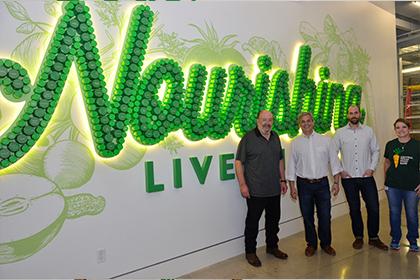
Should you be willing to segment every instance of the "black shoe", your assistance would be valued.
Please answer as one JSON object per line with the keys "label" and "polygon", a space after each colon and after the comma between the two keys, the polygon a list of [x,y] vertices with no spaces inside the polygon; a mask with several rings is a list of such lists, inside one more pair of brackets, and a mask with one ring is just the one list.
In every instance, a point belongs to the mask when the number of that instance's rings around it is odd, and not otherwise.
{"label": "black shoe", "polygon": [[369,241],[369,245],[373,246],[379,249],[386,251],[388,250],[388,246],[383,243],[379,238],[375,239],[370,239]]}
{"label": "black shoe", "polygon": [[277,248],[266,248],[267,255],[268,254],[270,254],[276,257],[276,258],[283,259],[287,259],[288,257],[288,255]]}
{"label": "black shoe", "polygon": [[257,256],[256,253],[246,253],[246,258],[249,264],[255,267],[260,267],[262,265],[261,262]]}

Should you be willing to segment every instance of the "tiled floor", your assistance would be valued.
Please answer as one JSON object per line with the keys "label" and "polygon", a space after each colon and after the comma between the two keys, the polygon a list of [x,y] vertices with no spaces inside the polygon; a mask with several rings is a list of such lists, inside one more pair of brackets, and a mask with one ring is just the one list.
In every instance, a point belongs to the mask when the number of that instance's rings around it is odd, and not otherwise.
{"label": "tiled floor", "polygon": [[[400,251],[383,251],[369,246],[365,237],[364,249],[358,250],[352,249],[353,236],[351,231],[350,220],[348,214],[333,220],[332,224],[333,242],[332,246],[336,249],[337,255],[332,257],[319,250],[314,256],[309,258],[304,255],[305,244],[303,231],[283,239],[279,243],[280,249],[288,253],[289,257],[287,261],[279,260],[270,255],[266,255],[264,246],[258,249],[257,254],[262,262],[262,267],[254,268],[247,263],[243,254],[186,275],[180,278],[228,278],[233,279],[256,278],[396,278],[400,279],[405,278],[420,279],[420,253],[408,252],[408,242],[403,238]],[[389,235],[388,208],[386,199],[381,201],[381,226],[380,237],[387,245],[389,242]],[[403,217],[403,235],[406,235],[405,217]]]}

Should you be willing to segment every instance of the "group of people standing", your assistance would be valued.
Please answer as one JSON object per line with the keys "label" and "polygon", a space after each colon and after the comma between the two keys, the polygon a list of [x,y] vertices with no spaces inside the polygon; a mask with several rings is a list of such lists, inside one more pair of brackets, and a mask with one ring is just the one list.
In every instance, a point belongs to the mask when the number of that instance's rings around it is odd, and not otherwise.
{"label": "group of people standing", "polygon": [[[367,211],[368,244],[382,250],[388,250],[388,246],[379,239],[379,203],[377,186],[373,174],[379,162],[380,150],[373,129],[360,123],[361,114],[358,106],[353,105],[348,108],[348,124],[337,130],[333,138],[314,132],[314,120],[311,113],[306,112],[299,114],[298,122],[303,133],[292,141],[286,168],[284,162],[279,136],[272,130],[273,116],[269,111],[260,111],[257,120],[257,127],[242,138],[238,147],[235,163],[235,168],[241,194],[247,201],[247,214],[245,224],[245,253],[248,263],[257,267],[261,266],[261,262],[256,254],[256,240],[258,233],[258,223],[265,210],[266,252],[280,259],[287,259],[288,255],[278,248],[278,238],[280,215],[280,195],[286,193],[289,185],[291,198],[298,200],[304,223],[306,246],[305,255],[311,257],[317,252],[318,244],[325,253],[332,256],[336,255],[336,251],[331,245],[331,192],[335,197],[340,191],[340,179],[348,202],[353,234],[355,238],[352,245],[354,249],[361,249],[364,244],[364,227],[361,212],[360,193],[365,203]],[[388,199],[390,213],[391,237],[390,248],[396,250],[400,249],[401,231],[401,213],[403,203],[405,208],[408,229],[407,238],[410,244],[410,251],[418,252],[418,205],[420,194],[420,174],[419,170],[420,150],[420,142],[410,137],[409,124],[403,119],[397,119],[393,125],[397,138],[387,142],[384,155],[385,188]],[[319,226],[316,230],[314,219],[315,207]],[[331,189],[328,177],[330,171],[334,179]]]}

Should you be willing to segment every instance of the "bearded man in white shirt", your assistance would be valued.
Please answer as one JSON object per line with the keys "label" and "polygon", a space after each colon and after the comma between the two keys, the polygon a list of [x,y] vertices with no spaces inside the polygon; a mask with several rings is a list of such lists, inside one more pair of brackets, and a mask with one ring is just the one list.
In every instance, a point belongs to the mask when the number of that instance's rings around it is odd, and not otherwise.
{"label": "bearded man in white shirt", "polygon": [[336,147],[336,152],[340,151],[341,155],[341,162],[343,170],[341,174],[341,180],[349,207],[350,215],[352,223],[352,229],[355,239],[352,245],[354,249],[360,249],[363,247],[364,229],[363,221],[361,213],[360,192],[367,208],[367,224],[369,240],[368,244],[383,250],[388,250],[388,247],[378,238],[380,216],[379,215],[379,204],[377,187],[373,174],[379,160],[379,147],[375,135],[370,127],[360,124],[360,120],[361,114],[358,106],[353,105],[349,107],[347,117],[349,121],[347,125],[337,130],[333,140]]}
{"label": "bearded man in white shirt", "polygon": [[[306,112],[299,115],[298,122],[303,134],[299,136],[291,142],[291,151],[287,163],[286,174],[286,178],[289,182],[290,186],[291,195],[293,199],[299,198],[299,203],[304,222],[305,232],[305,237],[307,244],[305,251],[305,255],[309,257],[314,255],[318,246],[318,236],[320,240],[320,245],[324,252],[331,256],[335,256],[336,252],[331,246],[331,196],[328,178],[329,168],[334,176],[334,183],[332,188],[332,192],[335,197],[339,191],[339,175],[342,170],[335,150],[330,138],[314,132],[314,122],[312,114]],[[314,211],[316,205],[318,220],[318,235],[314,223]],[[297,185],[297,193],[296,191],[295,182]]]}

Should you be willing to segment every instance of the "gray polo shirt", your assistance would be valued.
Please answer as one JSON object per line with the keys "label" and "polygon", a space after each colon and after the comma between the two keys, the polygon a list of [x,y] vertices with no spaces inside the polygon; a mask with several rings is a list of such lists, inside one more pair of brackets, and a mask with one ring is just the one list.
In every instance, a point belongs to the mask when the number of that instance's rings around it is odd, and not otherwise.
{"label": "gray polo shirt", "polygon": [[256,197],[266,197],[275,196],[280,194],[280,178],[279,163],[281,159],[283,159],[281,143],[278,135],[272,131],[269,140],[263,137],[257,127],[246,134],[241,140],[237,149],[236,160],[241,161],[244,167],[244,176],[249,189],[250,195]]}

